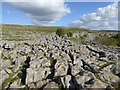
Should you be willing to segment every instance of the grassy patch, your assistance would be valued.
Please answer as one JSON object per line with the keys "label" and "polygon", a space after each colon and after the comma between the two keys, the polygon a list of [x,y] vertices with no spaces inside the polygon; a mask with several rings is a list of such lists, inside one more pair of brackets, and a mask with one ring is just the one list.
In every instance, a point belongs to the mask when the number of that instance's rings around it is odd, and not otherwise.
{"label": "grassy patch", "polygon": [[55,33],[57,29],[62,29],[66,32],[64,33],[67,34],[69,32],[73,33],[71,34],[78,32],[85,31],[89,31],[87,29],[79,28],[71,28],[59,27],[55,27],[49,26],[51,27],[47,26],[32,26],[24,25],[26,26],[18,25],[13,25],[3,24],[2,27],[2,38],[3,40],[12,41],[20,41],[33,40],[35,37],[39,36],[39,33],[47,33],[45,34]]}
{"label": "grassy patch", "polygon": [[86,32],[91,33],[99,33],[101,31],[97,30],[89,30]]}
{"label": "grassy patch", "polygon": [[111,37],[100,37],[102,38],[98,37],[97,37],[95,41],[96,42],[99,44],[105,45],[108,46],[120,46],[119,43],[120,43],[119,40]]}
{"label": "grassy patch", "polygon": [[101,79],[99,75],[97,74],[99,73],[94,73],[94,75],[96,78],[104,83],[109,83],[106,81]]}

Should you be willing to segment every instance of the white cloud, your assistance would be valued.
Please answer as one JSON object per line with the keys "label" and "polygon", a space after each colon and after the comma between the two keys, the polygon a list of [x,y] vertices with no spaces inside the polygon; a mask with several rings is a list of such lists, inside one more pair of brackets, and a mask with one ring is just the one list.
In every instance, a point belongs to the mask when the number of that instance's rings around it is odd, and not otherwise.
{"label": "white cloud", "polygon": [[24,2],[16,2],[16,0],[7,0],[10,1],[9,4],[24,12],[28,16],[31,18],[32,18],[32,23],[36,24],[40,24],[44,25],[45,24],[54,23],[60,19],[60,18],[69,13],[70,13],[70,10],[64,2],[64,0],[58,1],[60,0],[30,0],[30,2],[27,1],[29,0],[24,0]]}
{"label": "white cloud", "polygon": [[81,16],[79,20],[76,20],[70,23],[69,26],[82,28],[85,27],[83,28],[94,29],[103,29],[107,30],[107,29],[111,30],[109,29],[114,30],[112,29],[117,30],[118,30],[118,5],[117,3],[113,3],[105,7],[99,8],[98,8],[96,12],[92,13],[84,14],[86,15]]}

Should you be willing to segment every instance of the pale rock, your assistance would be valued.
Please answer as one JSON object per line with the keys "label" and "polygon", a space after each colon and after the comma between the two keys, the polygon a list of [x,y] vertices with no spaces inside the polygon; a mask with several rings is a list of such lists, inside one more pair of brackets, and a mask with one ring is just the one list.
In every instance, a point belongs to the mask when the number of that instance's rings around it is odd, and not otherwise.
{"label": "pale rock", "polygon": [[73,70],[71,71],[73,76],[77,75],[81,70],[81,61],[78,59],[77,59],[74,66],[73,65],[71,69]]}
{"label": "pale rock", "polygon": [[51,72],[50,73],[50,68],[44,68],[30,69],[31,68],[27,69],[27,72],[26,83],[30,83],[39,81],[46,78]]}
{"label": "pale rock", "polygon": [[95,84],[92,84],[90,88],[92,89],[95,88],[106,88],[108,84],[104,83],[101,81],[97,79],[96,79],[94,83]]}
{"label": "pale rock", "polygon": [[111,72],[117,75],[119,75],[120,78],[120,66],[119,65],[115,65],[110,68]]}
{"label": "pale rock", "polygon": [[68,66],[67,61],[63,60],[65,59],[59,58],[58,57],[57,62],[55,65],[55,76],[62,76],[67,74]]}
{"label": "pale rock", "polygon": [[44,85],[50,82],[52,80],[48,79],[47,80],[43,80],[36,82],[36,87],[34,88],[38,87],[36,88],[40,88]]}
{"label": "pale rock", "polygon": [[[78,84],[83,86],[85,83],[86,82],[87,82],[94,78],[95,77],[91,74],[93,73],[87,73],[81,76],[79,75],[75,76],[76,78],[76,80]],[[91,81],[90,83],[94,82],[95,81]]]}
{"label": "pale rock", "polygon": [[49,83],[45,86],[43,90],[45,90],[49,88],[54,89],[52,88],[57,89],[59,88],[58,84],[55,83],[55,82],[51,82]]}
{"label": "pale rock", "polygon": [[51,68],[39,68],[39,70],[34,72],[34,82],[44,79],[50,74],[51,74],[50,69]]}
{"label": "pale rock", "polygon": [[20,63],[22,63],[26,61],[26,56],[22,56],[20,57],[16,60]]}
{"label": "pale rock", "polygon": [[1,67],[1,68],[5,68],[9,66],[11,66],[11,61],[9,60],[2,60],[1,65],[0,63]]}
{"label": "pale rock", "polygon": [[103,81],[107,81],[109,83],[114,83],[120,80],[119,77],[109,72],[104,72],[103,70],[103,72],[98,74]]}
{"label": "pale rock", "polygon": [[9,76],[6,72],[5,70],[1,70],[0,73],[0,87],[4,81],[5,80],[9,78]]}
{"label": "pale rock", "polygon": [[70,80],[71,82],[71,77],[72,76],[68,75],[66,76],[65,77],[65,84],[66,88],[69,88],[71,84]]}
{"label": "pale rock", "polygon": [[5,70],[7,74],[8,74],[12,73],[11,69],[6,68]]}
{"label": "pale rock", "polygon": [[112,61],[116,61],[116,63],[118,59],[116,55],[113,54],[109,55],[108,55],[107,59],[108,57],[108,60]]}
{"label": "pale rock", "polygon": [[21,64],[19,61],[15,61],[15,64],[12,69],[13,72],[16,72],[19,68]]}
{"label": "pale rock", "polygon": [[29,68],[27,70],[26,80],[26,84],[30,84],[30,83],[34,82],[34,77],[35,71],[33,69]]}

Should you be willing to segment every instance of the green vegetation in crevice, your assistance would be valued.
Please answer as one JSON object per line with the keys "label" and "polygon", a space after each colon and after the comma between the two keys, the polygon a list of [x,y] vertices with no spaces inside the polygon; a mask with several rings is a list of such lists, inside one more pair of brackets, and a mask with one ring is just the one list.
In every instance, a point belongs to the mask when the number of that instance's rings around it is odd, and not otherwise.
{"label": "green vegetation in crevice", "polygon": [[[2,84],[2,89],[3,89],[10,84],[12,84],[16,79],[17,81],[18,77],[14,75],[17,73],[10,73],[9,76],[9,78],[5,79],[3,83]],[[15,76],[15,77],[14,78],[14,76]]]}
{"label": "green vegetation in crevice", "polygon": [[54,60],[52,57],[49,57],[48,60],[50,60],[51,65],[52,64]]}
{"label": "green vegetation in crevice", "polygon": [[60,56],[63,60],[64,56],[60,54]]}
{"label": "green vegetation in crevice", "polygon": [[108,66],[112,64],[114,64],[114,62],[107,62],[105,63],[98,67],[100,68],[97,70],[101,70]]}
{"label": "green vegetation in crevice", "polygon": [[58,90],[63,90],[64,89],[62,84],[61,82],[58,86]]}
{"label": "green vegetation in crevice", "polygon": [[27,53],[29,54],[27,55],[30,55],[35,54],[33,53],[35,52],[31,51]]}
{"label": "green vegetation in crevice", "polygon": [[2,89],[3,89],[7,86],[11,84],[18,79],[20,79],[17,75],[18,72],[22,70],[24,65],[25,65],[25,63],[21,63],[21,65],[17,71],[9,74],[9,78],[5,79],[3,83],[2,84]]}
{"label": "green vegetation in crevice", "polygon": [[[4,60],[8,60],[12,61],[13,59],[8,53],[9,53],[13,50],[3,50],[1,54],[1,58]],[[2,53],[7,52],[5,54],[4,54]],[[7,56],[5,55],[7,53]]]}
{"label": "green vegetation in crevice", "polygon": [[54,77],[50,80],[52,81],[56,81],[57,79],[57,77]]}
{"label": "green vegetation in crevice", "polygon": [[8,66],[7,68],[12,70],[13,66]]}
{"label": "green vegetation in crevice", "polygon": [[20,53],[21,56],[27,56],[29,54],[25,53],[23,53],[25,54]]}
{"label": "green vegetation in crevice", "polygon": [[9,49],[7,50],[3,50],[3,52],[8,52],[9,53],[13,51],[13,49]]}
{"label": "green vegetation in crevice", "polygon": [[116,90],[120,90],[120,81],[116,81],[118,82],[112,83],[112,85],[115,89]]}
{"label": "green vegetation in crevice", "polygon": [[100,77],[98,73],[94,73],[94,76],[99,80],[104,83],[109,83],[105,80],[102,80]]}
{"label": "green vegetation in crevice", "polygon": [[29,90],[29,89],[28,85],[24,85],[26,86],[20,89],[21,90]]}
{"label": "green vegetation in crevice", "polygon": [[99,77],[98,73],[94,73],[94,76],[99,80],[101,80],[100,75]]}
{"label": "green vegetation in crevice", "polygon": [[8,57],[3,57],[3,60],[10,60],[10,61],[14,59],[10,57],[10,56]]}
{"label": "green vegetation in crevice", "polygon": [[57,77],[53,77],[51,80],[51,82],[54,82],[58,84],[58,90],[63,90],[64,88],[60,78],[60,76],[55,76]]}

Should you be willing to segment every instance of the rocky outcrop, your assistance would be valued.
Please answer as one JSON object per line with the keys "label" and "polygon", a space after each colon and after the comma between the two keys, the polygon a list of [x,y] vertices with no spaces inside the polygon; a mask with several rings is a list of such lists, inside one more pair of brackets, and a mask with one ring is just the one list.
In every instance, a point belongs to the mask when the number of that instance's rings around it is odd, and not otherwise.
{"label": "rocky outcrop", "polygon": [[119,82],[120,78],[120,70],[118,59],[119,61],[119,47],[112,47],[100,46],[90,45],[78,44],[69,40],[63,40],[65,39],[59,37],[54,34],[49,35],[41,34],[37,41],[33,41],[13,42],[4,41],[0,42],[0,44],[1,56],[2,60],[0,60],[1,64],[0,75],[2,77],[0,80],[0,84],[2,88],[11,88],[15,87],[22,88],[39,88],[43,89],[48,88],[75,89],[96,88],[108,88],[108,86],[110,86],[114,88],[113,83]]}

